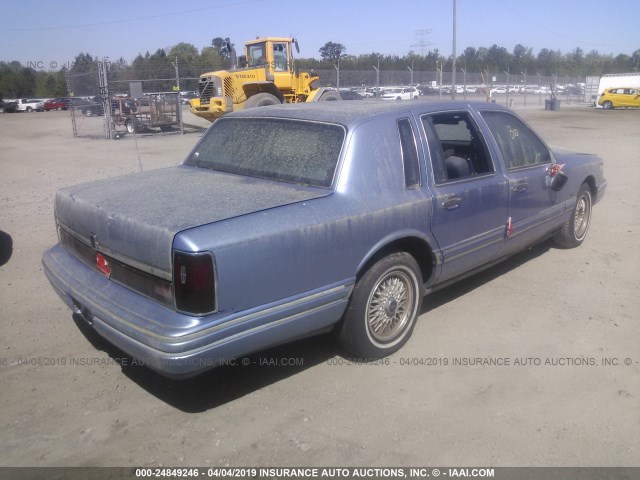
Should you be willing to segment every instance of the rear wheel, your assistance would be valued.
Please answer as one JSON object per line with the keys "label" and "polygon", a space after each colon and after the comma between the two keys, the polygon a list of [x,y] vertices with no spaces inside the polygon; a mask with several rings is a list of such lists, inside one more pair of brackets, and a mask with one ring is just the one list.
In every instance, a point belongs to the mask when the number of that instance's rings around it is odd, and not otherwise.
{"label": "rear wheel", "polygon": [[576,204],[571,218],[565,223],[560,231],[553,238],[556,244],[564,248],[573,248],[581,245],[586,237],[590,223],[592,206],[592,199],[590,187],[584,182],[578,192]]}
{"label": "rear wheel", "polygon": [[93,111],[91,109],[87,109],[85,112],[85,114],[87,117],[91,117],[93,115]]}
{"label": "rear wheel", "polygon": [[422,303],[422,283],[420,270],[414,258],[406,252],[397,252],[384,257],[371,266],[357,282],[354,288],[349,305],[339,331],[339,340],[344,348],[354,354],[367,359],[381,358],[395,352],[405,344],[411,335]]}
{"label": "rear wheel", "polygon": [[613,105],[611,101],[605,101],[602,106],[606,110],[613,109]]}
{"label": "rear wheel", "polygon": [[338,92],[329,90],[323,93],[319,100],[320,101],[322,102],[327,101],[341,101],[342,99]]}
{"label": "rear wheel", "polygon": [[263,106],[276,105],[281,103],[278,98],[271,94],[264,92],[251,96],[245,103],[244,109],[259,107]]}
{"label": "rear wheel", "polygon": [[33,110],[33,108],[31,107],[27,107],[26,110],[26,112],[31,113]]}

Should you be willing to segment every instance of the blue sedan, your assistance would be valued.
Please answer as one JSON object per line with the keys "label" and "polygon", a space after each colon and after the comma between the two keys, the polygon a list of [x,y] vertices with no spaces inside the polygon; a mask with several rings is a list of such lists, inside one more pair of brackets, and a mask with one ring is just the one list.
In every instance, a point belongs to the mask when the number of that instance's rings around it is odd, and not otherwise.
{"label": "blue sedan", "polygon": [[63,301],[103,337],[156,371],[170,377],[188,377],[250,353],[299,338],[333,330],[347,352],[368,359],[380,358],[399,350],[410,338],[425,295],[485,268],[537,242],[552,238],[563,248],[578,247],[587,237],[593,207],[604,195],[603,161],[598,156],[550,149],[538,135],[511,110],[489,103],[390,103],[334,102],[263,107],[230,114],[216,121],[180,166],[87,183],[58,191],[54,202],[59,243],[43,253],[44,272]]}

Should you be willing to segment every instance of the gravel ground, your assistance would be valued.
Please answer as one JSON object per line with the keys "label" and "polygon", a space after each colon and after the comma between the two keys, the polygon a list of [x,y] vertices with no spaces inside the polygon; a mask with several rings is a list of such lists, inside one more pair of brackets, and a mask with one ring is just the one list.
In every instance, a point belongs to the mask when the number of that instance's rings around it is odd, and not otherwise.
{"label": "gravel ground", "polygon": [[[197,140],[198,135],[144,136],[107,140],[72,138],[68,113],[0,114],[0,242],[12,244],[12,256],[0,268],[0,466],[394,466],[411,465],[488,466],[638,466],[640,458],[640,291],[640,247],[640,185],[640,111],[602,111],[572,104],[552,113],[529,101],[527,108],[515,107],[550,144],[602,155],[609,184],[606,198],[596,206],[588,238],[581,248],[566,251],[546,242],[470,279],[425,298],[424,311],[408,344],[385,364],[367,365],[349,364],[329,337],[312,338],[259,354],[249,366],[223,367],[189,381],[171,382],[137,365],[76,323],[50,287],[41,269],[41,253],[56,241],[53,214],[54,191],[79,182],[178,164]],[[509,360],[509,366],[460,365],[473,358]]]}

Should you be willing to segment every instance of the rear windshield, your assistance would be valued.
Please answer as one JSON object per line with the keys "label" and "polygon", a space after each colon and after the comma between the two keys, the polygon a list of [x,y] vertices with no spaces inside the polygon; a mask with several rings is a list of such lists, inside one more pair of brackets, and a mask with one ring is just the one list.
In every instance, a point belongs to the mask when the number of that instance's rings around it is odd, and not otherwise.
{"label": "rear windshield", "polygon": [[185,163],[224,172],[261,178],[327,188],[331,186],[345,134],[344,128],[339,125],[287,119],[265,118],[224,118],[217,121],[209,130],[197,148]]}

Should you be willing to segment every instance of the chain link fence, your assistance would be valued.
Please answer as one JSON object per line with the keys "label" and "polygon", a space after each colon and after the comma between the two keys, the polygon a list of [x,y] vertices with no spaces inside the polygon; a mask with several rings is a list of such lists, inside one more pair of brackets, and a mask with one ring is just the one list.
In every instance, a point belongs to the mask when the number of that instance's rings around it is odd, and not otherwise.
{"label": "chain link fence", "polygon": [[[188,110],[188,97],[180,94],[186,92],[197,92],[199,75],[213,69],[198,62],[179,64],[177,58],[172,61],[167,59],[158,67],[113,64],[106,60],[95,60],[76,65],[66,74],[67,86],[70,96],[69,107],[74,137],[97,138],[116,138],[128,134],[154,134],[200,132],[207,128]],[[587,102],[584,78],[566,76],[562,77],[508,73],[474,72],[456,72],[456,98],[482,99],[491,91],[497,95],[506,94],[497,98],[509,105],[509,97],[531,102],[543,103],[550,93],[550,87],[554,88],[558,97],[567,102]],[[317,70],[312,72],[320,76],[317,86],[350,89],[418,85],[423,95],[448,96],[454,80],[452,72],[404,70],[334,70]]]}
{"label": "chain link fence", "polygon": [[74,137],[91,138],[119,138],[124,135],[139,134],[160,134],[202,132],[207,127],[185,121],[185,114],[190,115],[187,104],[180,94],[180,82],[188,88],[192,85],[197,86],[198,78],[159,77],[158,72],[150,73],[143,78],[136,78],[131,75],[121,75],[113,69],[111,63],[105,60],[95,60],[73,68],[66,73],[67,87],[69,95],[68,105]]}

